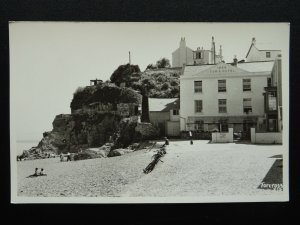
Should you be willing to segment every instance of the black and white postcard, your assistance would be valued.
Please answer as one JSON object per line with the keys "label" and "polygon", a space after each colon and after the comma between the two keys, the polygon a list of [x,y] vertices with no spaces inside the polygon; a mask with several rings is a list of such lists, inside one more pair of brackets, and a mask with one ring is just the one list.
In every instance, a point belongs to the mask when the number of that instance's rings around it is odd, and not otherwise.
{"label": "black and white postcard", "polygon": [[12,22],[9,26],[10,80],[10,136],[11,158],[11,202],[16,203],[195,203],[218,202],[278,202],[289,201],[289,121],[289,23],[232,23],[90,22]]}

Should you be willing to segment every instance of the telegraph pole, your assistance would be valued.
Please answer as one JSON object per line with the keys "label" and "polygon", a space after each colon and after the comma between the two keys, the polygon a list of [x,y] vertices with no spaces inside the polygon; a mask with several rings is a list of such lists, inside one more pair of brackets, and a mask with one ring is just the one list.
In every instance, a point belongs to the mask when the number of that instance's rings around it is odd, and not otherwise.
{"label": "telegraph pole", "polygon": [[129,63],[131,66],[131,54],[129,50]]}

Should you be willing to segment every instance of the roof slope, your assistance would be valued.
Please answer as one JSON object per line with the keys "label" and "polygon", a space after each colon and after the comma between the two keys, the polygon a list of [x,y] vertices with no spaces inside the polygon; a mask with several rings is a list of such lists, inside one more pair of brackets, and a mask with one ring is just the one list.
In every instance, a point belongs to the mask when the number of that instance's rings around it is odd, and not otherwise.
{"label": "roof slope", "polygon": [[209,64],[207,65],[196,65],[186,66],[184,70],[184,75],[188,75],[186,76],[197,74],[195,73],[199,73],[205,70],[215,66],[215,64]]}
{"label": "roof slope", "polygon": [[179,98],[149,98],[149,111],[153,111],[166,112],[170,111],[172,109],[179,109]]}
{"label": "roof slope", "polygon": [[237,66],[239,68],[249,72],[271,72],[273,68],[274,64],[274,61],[266,61],[262,62],[254,62],[238,63]]}
{"label": "roof slope", "polygon": [[247,58],[249,54],[252,47],[254,47],[259,51],[280,51],[282,50],[274,49],[274,46],[270,43],[256,43],[254,46],[253,42],[250,46],[250,47],[246,55],[246,59]]}

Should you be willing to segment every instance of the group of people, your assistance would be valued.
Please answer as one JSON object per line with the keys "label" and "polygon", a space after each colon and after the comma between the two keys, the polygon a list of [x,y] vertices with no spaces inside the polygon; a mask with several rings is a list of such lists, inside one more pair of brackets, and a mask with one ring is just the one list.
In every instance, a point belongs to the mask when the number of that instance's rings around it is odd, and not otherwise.
{"label": "group of people", "polygon": [[35,168],[35,170],[34,174],[33,174],[27,177],[32,177],[43,176],[47,176],[47,173],[46,175],[43,168],[40,169],[40,172],[38,168]]}

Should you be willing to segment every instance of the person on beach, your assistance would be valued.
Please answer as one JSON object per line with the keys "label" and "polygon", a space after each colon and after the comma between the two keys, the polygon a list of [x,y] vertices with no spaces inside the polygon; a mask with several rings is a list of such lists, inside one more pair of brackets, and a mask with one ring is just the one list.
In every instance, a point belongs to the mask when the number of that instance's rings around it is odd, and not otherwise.
{"label": "person on beach", "polygon": [[39,174],[41,176],[46,176],[45,172],[44,174],[44,169],[42,167],[41,170]]}
{"label": "person on beach", "polygon": [[167,137],[165,137],[165,145],[169,145],[169,141]]}
{"label": "person on beach", "polygon": [[39,168],[35,168],[35,170],[34,174],[28,176],[27,178],[31,178],[39,176],[38,169]]}
{"label": "person on beach", "polygon": [[64,157],[62,152],[60,155],[60,161],[63,162],[64,161]]}
{"label": "person on beach", "polygon": [[67,156],[67,161],[71,161],[71,155],[68,151]]}
{"label": "person on beach", "polygon": [[193,145],[192,134],[192,132],[190,130],[189,133],[190,144]]}
{"label": "person on beach", "polygon": [[35,168],[35,171],[33,175],[36,176],[38,176],[38,168]]}

